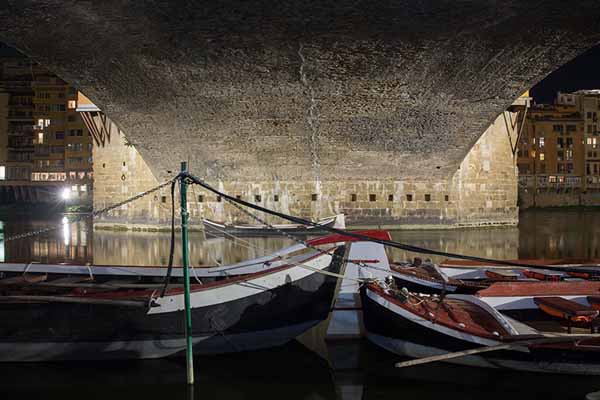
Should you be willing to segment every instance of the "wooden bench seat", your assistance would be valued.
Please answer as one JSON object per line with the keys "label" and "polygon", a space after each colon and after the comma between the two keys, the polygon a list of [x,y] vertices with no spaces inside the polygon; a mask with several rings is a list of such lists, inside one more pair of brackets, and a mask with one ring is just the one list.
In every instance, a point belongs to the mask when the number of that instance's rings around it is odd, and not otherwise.
{"label": "wooden bench seat", "polygon": [[561,281],[564,276],[564,274],[560,272],[547,271],[543,270],[531,269],[523,270],[523,275],[527,277],[527,278],[531,278],[543,281]]}
{"label": "wooden bench seat", "polygon": [[533,300],[540,309],[547,314],[567,321],[569,332],[571,328],[571,323],[593,327],[596,325],[594,322],[600,311],[595,309],[561,297],[534,297]]}
{"label": "wooden bench seat", "polygon": [[587,299],[591,307],[597,310],[600,310],[600,296],[587,296]]}
{"label": "wooden bench seat", "polygon": [[518,280],[519,276],[520,276],[518,273],[510,271],[496,270],[486,270],[485,273],[486,277],[493,280],[497,280],[504,281],[509,280],[514,281]]}

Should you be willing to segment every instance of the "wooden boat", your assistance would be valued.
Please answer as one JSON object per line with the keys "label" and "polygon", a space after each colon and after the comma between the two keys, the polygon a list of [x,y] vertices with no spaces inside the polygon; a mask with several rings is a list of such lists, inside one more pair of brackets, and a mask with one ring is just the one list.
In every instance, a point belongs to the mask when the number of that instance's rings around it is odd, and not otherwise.
{"label": "wooden boat", "polygon": [[[596,279],[600,276],[600,260],[594,259],[585,259],[565,258],[563,259],[522,259],[508,260],[506,261],[524,265],[530,265],[530,270],[544,270],[546,275],[543,280],[567,280],[571,278]],[[476,280],[487,279],[489,275],[488,271],[504,271],[504,273],[509,273],[518,274],[522,277],[522,272],[523,268],[512,268],[505,265],[486,262],[463,260],[445,260],[439,264],[439,268],[449,277],[466,280]],[[550,271],[555,275],[555,277],[550,277]],[[534,279],[539,279],[534,275]]]}
{"label": "wooden boat", "polygon": [[447,293],[468,294],[473,294],[497,282],[560,281],[570,281],[598,279],[599,269],[591,266],[567,265],[553,264],[550,270],[546,264],[539,264],[540,268],[513,268],[501,265],[472,265],[475,263],[446,263],[438,265],[428,262],[423,262],[418,258],[411,263],[390,263],[391,273],[399,287],[404,287],[413,292],[433,294]]}
{"label": "wooden boat", "polygon": [[[5,283],[0,291],[0,361],[6,362],[96,359],[155,358],[176,354],[185,348],[183,316],[183,290],[177,286],[169,288],[164,297],[160,297],[160,289],[141,284],[136,289],[133,283],[125,288],[114,289],[105,286],[87,287],[42,286],[13,281]],[[346,246],[338,246],[333,253],[320,253],[303,261],[302,265],[291,263],[267,270],[204,284],[193,284],[191,290],[194,354],[210,354],[251,350],[280,345],[293,339],[328,317],[337,279],[325,273],[339,273]]]}
{"label": "wooden boat", "polygon": [[[597,329],[598,312],[587,298],[600,291],[600,282],[498,282],[476,295],[450,295],[443,297],[412,293],[406,290],[399,290],[395,286],[372,282],[360,288],[364,319],[368,340],[396,354],[413,358],[420,358],[459,352],[465,353],[473,349],[486,348],[499,350],[447,359],[446,362],[490,368],[503,368],[526,371],[572,374],[600,375],[600,337],[586,334]],[[518,319],[509,317],[504,311],[522,311]],[[573,328],[580,331],[571,334]]]}
{"label": "wooden boat", "polygon": [[[322,234],[327,232],[316,227],[298,224],[276,224],[272,225],[273,229],[265,225],[255,224],[257,225],[247,224],[229,224],[222,222],[217,222],[204,218],[202,218],[205,231],[208,236],[221,236],[225,235],[242,236],[260,236],[281,235],[281,231],[292,235],[311,235]],[[337,215],[321,219],[315,222],[319,225],[341,229],[345,229],[345,217],[343,213]]]}
{"label": "wooden boat", "polygon": [[462,280],[448,277],[438,266],[432,263],[427,263],[415,262],[402,264],[394,263],[390,265],[391,270],[390,273],[393,277],[398,287],[403,287],[410,291],[432,294],[445,292],[452,293],[464,293],[471,294],[487,287],[486,282],[473,282],[466,280]]}
{"label": "wooden boat", "polygon": [[[176,354],[185,348],[183,316],[183,293],[181,281],[176,279],[162,297],[164,266],[161,275],[135,275],[133,279],[116,279],[112,269],[103,276],[80,273],[59,274],[54,268],[47,272],[33,271],[33,264],[27,271],[5,276],[0,282],[0,318],[4,321],[0,326],[0,362],[145,358],[159,358]],[[262,259],[260,269],[248,262],[236,270],[237,275],[226,276],[213,274],[192,286],[191,296],[194,354],[211,354],[244,351],[282,345],[328,318],[337,284],[336,276],[346,262],[367,262],[377,244],[361,241],[345,258],[347,245],[355,238],[339,235],[330,235],[310,241],[310,247],[294,246],[276,253],[278,257],[270,257],[268,266]],[[375,238],[389,238],[386,231],[364,231]]]}
{"label": "wooden boat", "polygon": [[[151,281],[155,279],[162,280],[166,274],[167,267],[163,266],[88,265],[32,263],[28,264],[18,263],[0,263],[0,278],[8,278],[17,277],[23,274],[47,274],[49,278],[68,276],[82,276],[81,280],[91,277],[96,280],[119,279],[138,281]],[[315,247],[322,251],[330,251],[344,243],[357,242],[356,238],[343,235],[333,234],[311,239],[305,241],[306,245],[299,243],[274,252],[268,255],[228,265],[212,266],[199,266],[194,268],[193,275],[199,278],[218,278],[241,275],[273,269],[290,262],[295,263],[300,263],[318,253],[310,247]],[[375,239],[389,239],[389,235],[386,231],[378,230],[364,230],[355,232]],[[182,277],[183,273],[180,266],[174,266],[172,276],[177,279]]]}

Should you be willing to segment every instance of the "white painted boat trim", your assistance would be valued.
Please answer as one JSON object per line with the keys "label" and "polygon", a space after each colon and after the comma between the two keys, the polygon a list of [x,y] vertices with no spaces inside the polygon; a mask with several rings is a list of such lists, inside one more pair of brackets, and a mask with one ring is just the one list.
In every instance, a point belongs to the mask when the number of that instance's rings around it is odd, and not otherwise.
{"label": "white painted boat trim", "polygon": [[[542,295],[538,296],[491,296],[487,297],[483,296],[478,298],[496,310],[519,310],[536,309],[540,308],[534,302],[534,297],[550,297],[554,295],[545,296]],[[562,298],[573,301],[586,306],[591,306],[587,300],[587,295],[560,295]]]}
{"label": "white painted boat trim", "polygon": [[[442,290],[444,289],[444,285],[440,283],[424,279],[408,274],[401,273],[397,271],[391,271],[391,275],[404,280],[420,285],[435,289]],[[457,286],[447,284],[445,287],[447,292],[448,291],[452,292],[456,290]]]}
{"label": "white painted boat trim", "polygon": [[[288,283],[297,281],[316,273],[313,269],[320,270],[326,269],[331,263],[333,257],[329,254],[322,254],[314,258],[303,263],[311,269],[300,266],[293,266],[276,272],[270,273],[251,279],[239,281],[224,285],[212,287],[203,290],[192,292],[190,298],[192,308],[200,308],[224,303],[237,300],[265,292]],[[184,310],[184,304],[183,293],[175,295],[168,295],[164,297],[156,299],[156,303],[161,307],[154,307],[150,308],[148,314],[159,314],[180,311]]]}
{"label": "white painted boat trim", "polygon": [[[167,267],[117,266],[106,266],[33,263],[29,264],[15,263],[0,263],[0,272],[29,273],[69,274],[86,275],[111,275],[145,277],[162,277],[166,275]],[[305,249],[304,245],[298,244],[275,252],[269,255],[233,264],[209,268],[195,268],[195,272],[198,277],[210,277],[246,274],[275,268],[287,263],[293,262],[297,263],[314,256],[318,252],[310,251],[305,254],[295,256],[285,260],[279,259],[289,254]],[[183,269],[178,267],[172,269],[172,277],[183,277]],[[331,248],[340,244],[333,243]]]}

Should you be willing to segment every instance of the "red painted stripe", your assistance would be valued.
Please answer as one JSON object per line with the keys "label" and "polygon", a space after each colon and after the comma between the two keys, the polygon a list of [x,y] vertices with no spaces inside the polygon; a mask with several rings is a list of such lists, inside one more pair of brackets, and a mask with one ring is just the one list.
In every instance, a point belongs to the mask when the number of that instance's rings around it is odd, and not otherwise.
{"label": "red painted stripe", "polygon": [[[359,242],[364,240],[360,239],[350,236],[339,234],[334,234],[326,236],[309,240],[307,243],[312,246],[315,246],[327,244],[331,244],[339,242]],[[363,235],[373,239],[380,240],[391,240],[391,237],[388,231],[382,230],[366,230],[362,231],[353,231],[352,233]]]}
{"label": "red painted stripe", "polygon": [[[508,262],[545,266],[543,265],[554,265],[558,266],[563,265],[569,265],[596,266],[600,264],[600,259],[589,259],[567,258],[561,259],[515,259],[505,260]],[[440,263],[440,266],[446,266],[450,267],[455,266],[473,267],[482,266],[501,266],[504,264],[496,264],[492,262],[487,262],[467,260],[459,260],[447,259]]]}
{"label": "red painted stripe", "polygon": [[531,282],[518,281],[514,282],[500,282],[494,283],[488,288],[479,291],[476,296],[483,297],[535,296],[553,296],[576,295],[598,295],[600,292],[600,282],[594,281],[585,281],[577,282],[563,281],[555,282],[549,281]]}
{"label": "red painted stripe", "polygon": [[380,262],[380,260],[374,259],[348,259],[345,261],[353,263],[362,263],[366,264],[371,263],[375,264]]}
{"label": "red painted stripe", "polygon": [[[279,267],[257,272],[251,274],[235,276],[224,280],[216,281],[204,284],[191,284],[191,293],[198,292],[224,286],[231,285],[235,283],[252,280],[260,277],[278,272],[295,267],[297,266],[293,264],[287,264]],[[151,289],[145,290],[139,290],[121,289],[110,292],[94,293],[84,294],[86,293],[77,293],[77,297],[102,298],[142,298],[146,299],[154,293],[159,293],[159,291]],[[168,290],[165,296],[169,296],[183,294],[184,288],[173,288]],[[315,255],[300,262],[305,263],[324,255],[322,254],[315,254]]]}

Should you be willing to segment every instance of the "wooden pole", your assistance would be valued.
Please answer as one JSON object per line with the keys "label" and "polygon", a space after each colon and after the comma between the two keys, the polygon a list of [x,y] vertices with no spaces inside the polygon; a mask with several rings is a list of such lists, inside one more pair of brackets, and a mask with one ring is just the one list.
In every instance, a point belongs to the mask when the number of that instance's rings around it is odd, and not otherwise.
{"label": "wooden pole", "polygon": [[557,343],[585,339],[600,337],[600,335],[590,334],[575,335],[563,334],[554,334],[546,335],[542,334],[533,338],[495,345],[493,346],[487,346],[461,351],[443,354],[395,363],[395,368],[401,368],[447,360],[494,351],[515,349],[519,347],[535,344]]}
{"label": "wooden pole", "polygon": [[187,379],[188,385],[194,385],[194,380],[192,330],[192,323],[190,297],[189,256],[188,251],[187,200],[187,184],[185,174],[187,173],[187,162],[181,162],[181,172],[184,176],[180,180],[180,196],[181,218],[182,255],[184,287],[185,321],[186,351]]}

